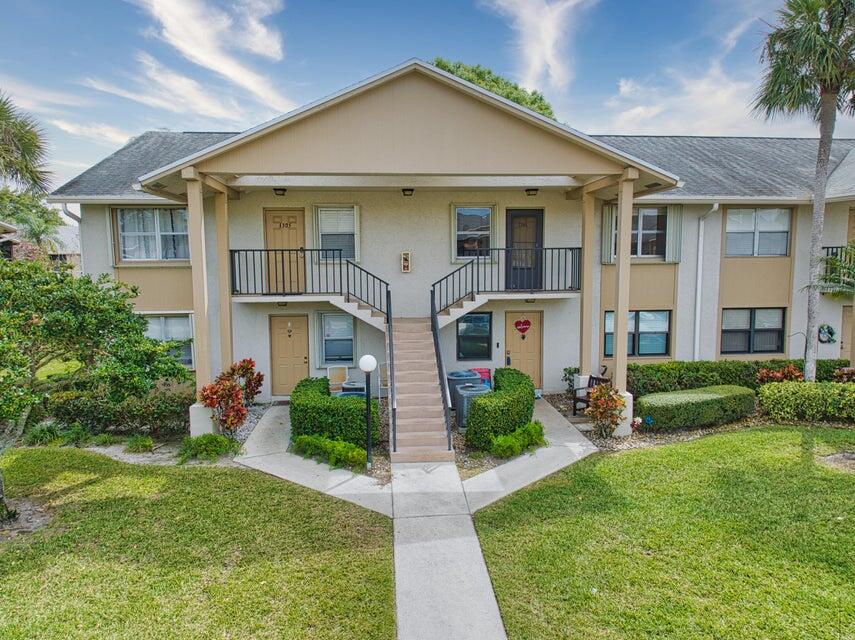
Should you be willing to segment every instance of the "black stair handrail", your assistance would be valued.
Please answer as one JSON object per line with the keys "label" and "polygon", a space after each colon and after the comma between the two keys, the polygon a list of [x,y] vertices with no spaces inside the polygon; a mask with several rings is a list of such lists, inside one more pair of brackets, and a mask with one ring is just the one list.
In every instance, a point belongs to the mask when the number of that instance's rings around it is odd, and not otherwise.
{"label": "black stair handrail", "polygon": [[505,248],[478,249],[466,251],[462,257],[469,260],[432,284],[432,291],[439,313],[458,303],[479,293],[528,292],[573,292],[581,290],[581,247],[512,247]]}
{"label": "black stair handrail", "polygon": [[389,283],[350,260],[346,259],[344,267],[344,276],[345,280],[343,293],[348,301],[354,298],[359,301],[382,313],[388,322],[390,315],[386,306],[387,298],[386,294],[390,288]]}
{"label": "black stair handrail", "polygon": [[396,431],[397,423],[397,400],[395,374],[394,335],[391,295],[391,291],[388,287],[386,290],[386,304],[387,312],[386,316],[387,332],[387,340],[389,356],[388,372],[390,395],[389,400],[390,406],[389,410],[390,418],[390,443],[392,452],[397,452],[397,435]]}
{"label": "black stair handrail", "polygon": [[450,452],[453,449],[452,442],[450,412],[451,397],[440,346],[439,335],[438,315],[436,304],[436,291],[435,286],[431,288],[431,328],[434,344],[438,375],[443,404],[444,418],[446,427],[447,443],[447,448]]}

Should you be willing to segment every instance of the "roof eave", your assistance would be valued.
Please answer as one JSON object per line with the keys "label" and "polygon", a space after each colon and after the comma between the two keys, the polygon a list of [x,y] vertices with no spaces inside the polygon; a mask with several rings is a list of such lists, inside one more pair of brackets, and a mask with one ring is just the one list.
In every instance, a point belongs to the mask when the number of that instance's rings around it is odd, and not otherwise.
{"label": "roof eave", "polygon": [[176,204],[176,201],[154,196],[146,198],[135,197],[130,197],[126,195],[81,195],[73,196],[51,195],[46,198],[48,203],[103,204],[129,205],[146,204]]}

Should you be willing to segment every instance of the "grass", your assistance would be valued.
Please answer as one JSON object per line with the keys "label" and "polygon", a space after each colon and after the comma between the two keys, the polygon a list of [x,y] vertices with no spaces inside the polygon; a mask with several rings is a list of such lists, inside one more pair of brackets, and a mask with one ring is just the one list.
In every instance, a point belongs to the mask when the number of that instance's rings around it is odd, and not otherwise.
{"label": "grass", "polygon": [[27,639],[280,638],[395,638],[391,521],[380,515],[259,473],[233,468],[179,468],[124,464],[95,453],[72,449],[12,449],[1,461],[10,497],[31,497],[46,505],[54,515],[53,521],[41,531],[0,543],[0,638],[7,640]]}
{"label": "grass", "polygon": [[476,517],[476,525],[508,633],[511,640],[670,638],[684,640],[711,639],[839,640],[855,636],[855,476],[817,463],[816,456],[855,448],[855,430],[801,427],[768,427],[711,436],[690,442],[615,454],[596,454],[488,508]]}

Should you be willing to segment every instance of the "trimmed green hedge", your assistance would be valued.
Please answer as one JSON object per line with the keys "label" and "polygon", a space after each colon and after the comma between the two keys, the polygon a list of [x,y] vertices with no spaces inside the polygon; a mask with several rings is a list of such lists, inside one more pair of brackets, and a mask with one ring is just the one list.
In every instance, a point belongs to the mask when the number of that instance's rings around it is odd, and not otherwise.
{"label": "trimmed green hedge", "polygon": [[294,439],[292,446],[293,450],[308,457],[324,459],[333,467],[345,466],[355,470],[361,470],[365,468],[367,463],[367,454],[366,450],[353,444],[339,440],[335,440],[315,435],[302,435]]}
{"label": "trimmed green hedge", "polygon": [[[648,364],[630,363],[627,367],[627,380],[628,390],[635,398],[653,393],[674,391],[718,385],[737,385],[756,390],[760,386],[757,381],[757,373],[762,368],[778,370],[791,363],[803,372],[803,360],[776,359],[751,361],[733,360],[703,361],[675,361],[663,363]],[[848,366],[848,360],[817,360],[817,381],[832,381],[834,371],[839,368]]]}
{"label": "trimmed green hedge", "polygon": [[650,394],[637,399],[635,405],[635,414],[642,418],[642,428],[652,430],[668,430],[692,427],[700,427],[728,423],[753,414],[755,410],[755,392],[747,387],[732,385],[719,385],[679,391]]}
{"label": "trimmed green hedge", "polygon": [[[331,396],[328,377],[320,378],[305,378],[297,384],[291,394],[290,401],[291,435],[292,441],[303,435],[318,435],[334,440],[340,440],[357,445],[365,445],[365,399],[360,397],[345,397]],[[373,442],[378,442],[380,435],[380,420],[377,400],[371,400],[372,410]]]}
{"label": "trimmed green hedge", "polygon": [[812,382],[777,382],[764,385],[759,390],[760,407],[773,419],[781,421],[795,421],[799,420],[818,421],[855,421],[855,383]]}
{"label": "trimmed green hedge", "polygon": [[187,389],[167,390],[158,389],[139,397],[131,396],[120,402],[112,402],[104,393],[97,391],[66,391],[52,394],[47,403],[47,412],[60,424],[66,427],[78,423],[91,434],[106,432],[125,434],[148,434],[158,437],[187,433],[189,426],[189,408],[196,400],[195,391]]}
{"label": "trimmed green hedge", "polygon": [[531,422],[534,406],[534,384],[529,376],[513,368],[498,368],[494,374],[494,391],[484,394],[473,399],[467,419],[466,443],[471,446],[486,451],[490,450],[494,437],[509,434]]}
{"label": "trimmed green hedge", "polygon": [[544,429],[542,423],[538,421],[533,421],[517,429],[510,434],[502,435],[493,438],[491,448],[491,454],[496,457],[503,458],[511,458],[519,455],[524,451],[532,447],[545,445]]}

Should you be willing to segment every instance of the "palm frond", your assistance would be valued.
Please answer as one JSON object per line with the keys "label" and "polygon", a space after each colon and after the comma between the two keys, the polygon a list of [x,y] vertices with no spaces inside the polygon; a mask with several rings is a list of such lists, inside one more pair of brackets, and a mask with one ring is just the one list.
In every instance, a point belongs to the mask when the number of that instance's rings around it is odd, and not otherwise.
{"label": "palm frond", "polygon": [[22,188],[42,193],[48,190],[50,183],[50,173],[47,168],[47,151],[44,132],[36,121],[29,115],[19,110],[8,95],[0,93],[0,176]]}

